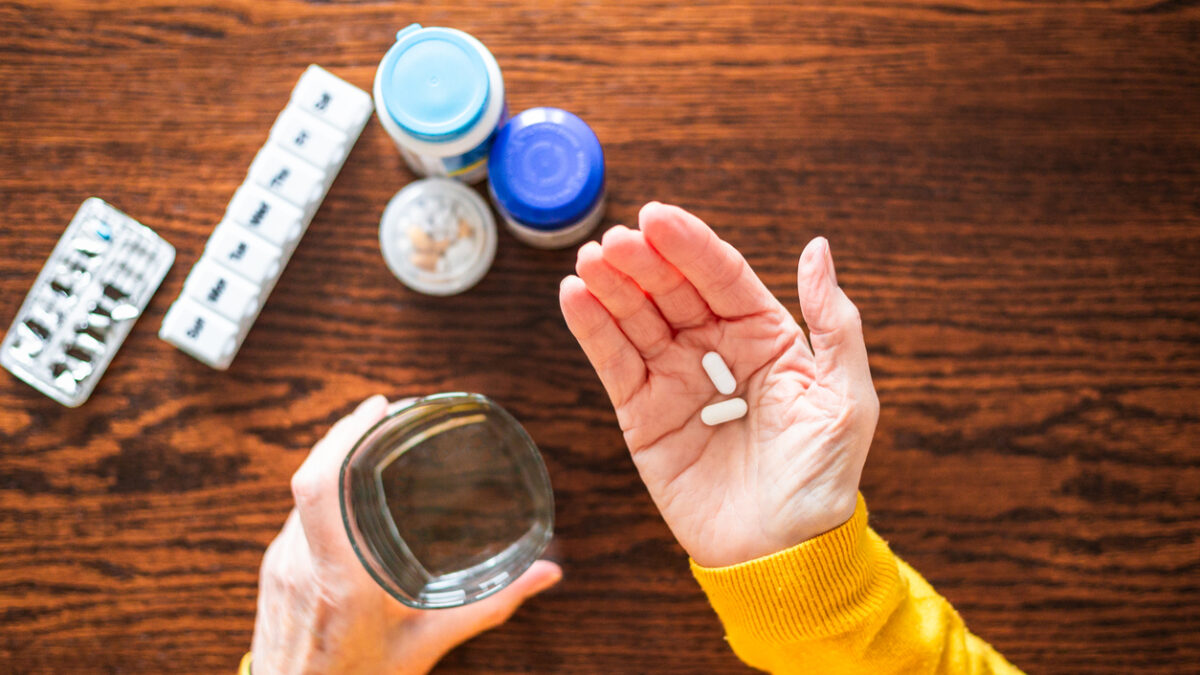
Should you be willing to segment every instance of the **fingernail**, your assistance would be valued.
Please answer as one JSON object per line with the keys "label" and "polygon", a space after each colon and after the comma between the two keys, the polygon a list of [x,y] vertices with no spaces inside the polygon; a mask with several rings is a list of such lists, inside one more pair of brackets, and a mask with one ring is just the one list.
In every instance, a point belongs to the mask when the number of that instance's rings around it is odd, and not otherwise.
{"label": "fingernail", "polygon": [[417,397],[407,397],[387,404],[387,411],[389,414],[393,414],[400,410],[412,405],[417,399]]}
{"label": "fingernail", "polygon": [[558,573],[545,579],[537,586],[533,590],[530,595],[536,595],[541,593],[556,585],[562,578],[561,572]]}
{"label": "fingernail", "polygon": [[530,597],[541,593],[555,585],[563,578],[563,572],[561,567],[557,565],[552,565],[547,575],[540,580],[538,584],[533,587],[528,593],[526,597]]}
{"label": "fingernail", "polygon": [[805,247],[800,260],[799,271],[802,278],[814,292],[819,291],[824,281],[824,250],[826,246],[824,238],[817,237]]}
{"label": "fingernail", "polygon": [[600,242],[602,247],[611,245],[618,233],[624,230],[629,229],[622,225],[616,225],[605,231],[601,238]]}
{"label": "fingernail", "polygon": [[650,201],[642,206],[638,213],[638,229],[645,230],[647,223],[652,220],[651,213],[657,211],[660,218],[665,205],[658,201]]}
{"label": "fingernail", "polygon": [[826,268],[827,273],[834,286],[838,285],[837,277],[828,240],[825,240],[823,245]]}
{"label": "fingernail", "polygon": [[379,394],[376,394],[364,400],[355,410],[354,415],[359,415],[372,408],[386,407],[387,401],[383,395]]}

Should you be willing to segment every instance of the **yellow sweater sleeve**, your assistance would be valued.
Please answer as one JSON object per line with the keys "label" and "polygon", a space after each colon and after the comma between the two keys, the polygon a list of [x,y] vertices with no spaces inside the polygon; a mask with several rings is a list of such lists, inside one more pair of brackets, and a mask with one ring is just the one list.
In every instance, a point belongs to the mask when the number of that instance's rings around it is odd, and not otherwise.
{"label": "yellow sweater sleeve", "polygon": [[875,675],[890,673],[1021,673],[985,642],[969,632],[955,610],[918,573],[894,555],[883,539],[867,526],[866,504],[860,494],[853,518],[836,529],[777,554],[729,567],[707,569],[692,562],[692,571],[724,625],[728,641],[738,657],[751,666],[774,673],[859,673]]}

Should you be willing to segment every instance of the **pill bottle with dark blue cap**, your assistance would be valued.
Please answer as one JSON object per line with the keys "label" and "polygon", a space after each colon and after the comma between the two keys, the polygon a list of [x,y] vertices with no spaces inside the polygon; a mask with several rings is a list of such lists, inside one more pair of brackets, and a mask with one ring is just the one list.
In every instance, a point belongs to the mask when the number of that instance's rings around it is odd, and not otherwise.
{"label": "pill bottle with dark blue cap", "polygon": [[507,118],[503,78],[496,60],[487,48],[471,35],[455,29],[412,24],[398,33],[396,42],[385,54],[376,73],[373,93],[377,116],[412,170],[420,176],[443,176],[474,184],[486,177],[488,152],[496,130]]}
{"label": "pill bottle with dark blue cap", "polygon": [[489,191],[494,204],[514,236],[530,246],[548,249],[569,247],[585,239],[602,219],[605,205],[605,168],[603,151],[597,136],[582,119],[565,110],[541,107],[527,110],[515,116],[498,130],[489,158]]}

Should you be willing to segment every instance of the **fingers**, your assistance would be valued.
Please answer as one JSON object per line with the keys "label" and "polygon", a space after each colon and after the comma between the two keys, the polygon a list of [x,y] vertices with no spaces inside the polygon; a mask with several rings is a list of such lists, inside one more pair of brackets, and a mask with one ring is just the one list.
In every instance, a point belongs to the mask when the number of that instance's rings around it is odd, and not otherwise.
{"label": "fingers", "polygon": [[535,562],[524,573],[508,586],[492,596],[475,603],[458,608],[438,612],[440,619],[444,617],[461,632],[460,642],[481,632],[497,627],[505,622],[520,606],[523,602],[558,583],[562,577],[561,567],[552,561],[540,560]]}
{"label": "fingers", "polygon": [[291,485],[304,535],[315,558],[328,561],[335,560],[343,554],[353,558],[341,520],[339,497],[339,472],[346,454],[360,437],[385,415],[387,400],[379,394],[364,400],[354,412],[335,423],[323,439],[316,444],[305,461],[293,476]]}
{"label": "fingers", "polygon": [[713,317],[712,312],[694,287],[677,268],[666,261],[646,240],[643,232],[620,226],[616,226],[607,231],[602,238],[604,260],[629,277],[649,295],[665,320],[676,330],[698,326]]}
{"label": "fingers", "polygon": [[740,253],[729,244],[719,239],[709,227],[693,215],[677,207],[651,202],[644,206],[639,215],[639,226],[649,244],[668,262],[675,266],[694,287],[713,313],[722,318],[738,318],[763,312],[782,309],[779,303],[758,278]]}
{"label": "fingers", "polygon": [[629,340],[645,359],[653,358],[670,344],[672,335],[669,327],[653,304],[646,297],[641,288],[630,279],[606,262],[600,244],[590,242],[579,249],[576,266],[576,271],[594,297],[607,309]]}
{"label": "fingers", "polygon": [[567,276],[560,285],[560,306],[569,329],[579,343],[599,377],[615,407],[623,405],[642,384],[646,376],[646,368],[641,355],[618,326],[615,320],[579,277]]}
{"label": "fingers", "polygon": [[418,400],[418,397],[408,397],[388,403],[386,410],[386,414],[391,415],[403,409],[408,407]]}
{"label": "fingers", "polygon": [[814,353],[818,379],[824,378],[852,382],[864,378],[870,383],[870,373],[859,311],[838,285],[828,241],[821,236],[808,243],[801,256],[798,267],[798,290],[802,312],[809,329],[811,346]]}

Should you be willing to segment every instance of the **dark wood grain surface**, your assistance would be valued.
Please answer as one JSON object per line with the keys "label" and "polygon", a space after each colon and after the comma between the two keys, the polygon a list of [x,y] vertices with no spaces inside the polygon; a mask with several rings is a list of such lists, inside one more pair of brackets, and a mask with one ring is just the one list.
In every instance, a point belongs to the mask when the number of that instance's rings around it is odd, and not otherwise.
{"label": "dark wood grain surface", "polygon": [[557,281],[572,269],[573,251],[532,251],[503,233],[494,269],[476,289],[455,298],[427,298],[403,288],[386,269],[377,246],[378,219],[389,196],[413,178],[376,120],[367,127],[230,371],[216,373],[155,338],[157,326],[304,67],[315,62],[364,89],[398,28],[412,21],[463,28],[482,39],[500,60],[512,109],[555,104],[591,122],[607,150],[611,194],[607,223],[631,222],[646,199],[671,200],[695,211],[744,252],[777,295],[794,308],[794,261],[810,236],[829,236],[843,283],[862,310],[883,413],[863,483],[877,529],[956,606],[974,630],[1031,673],[1198,672],[1200,656],[1200,4],[1192,0],[869,0],[791,3],[505,2],[434,6],[401,3],[124,0],[0,1],[0,319],[6,326],[81,200],[97,194],[158,231],[178,248],[178,261],[86,406],[68,411],[3,373],[0,390],[0,672],[230,672],[250,642],[260,555],[291,507],[288,478],[323,431],[368,394],[402,395],[464,389],[488,393],[520,418],[543,450],[557,495],[557,534],[551,553],[565,566],[566,581],[522,609],[508,625],[451,653],[440,672],[707,673],[742,671],[630,463],[606,397],[557,313]]}

